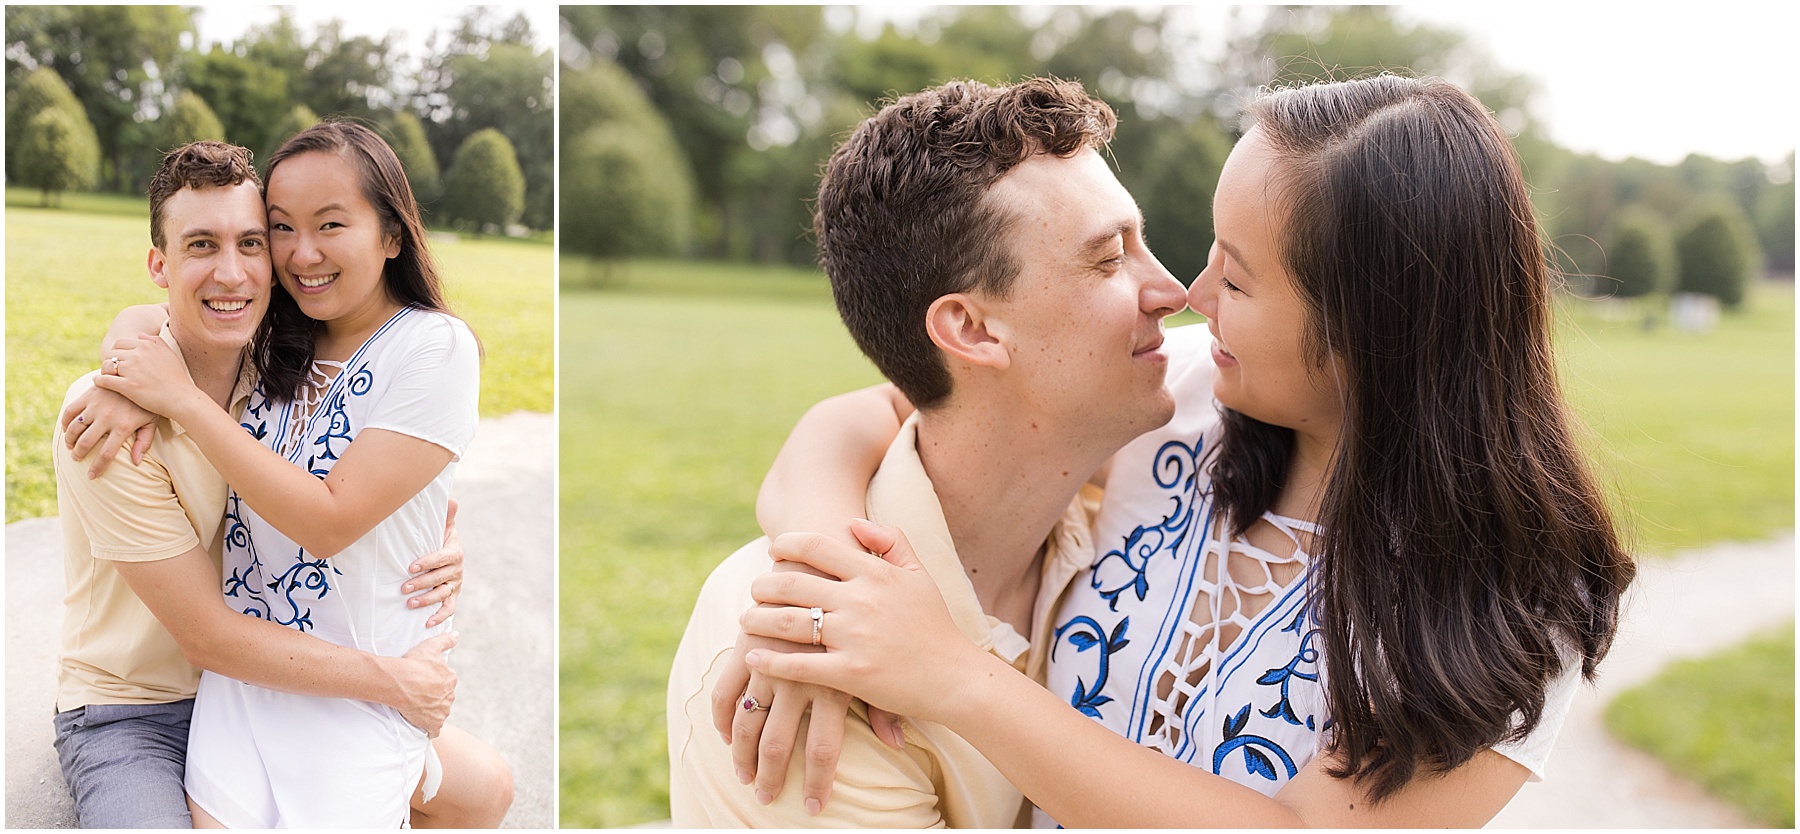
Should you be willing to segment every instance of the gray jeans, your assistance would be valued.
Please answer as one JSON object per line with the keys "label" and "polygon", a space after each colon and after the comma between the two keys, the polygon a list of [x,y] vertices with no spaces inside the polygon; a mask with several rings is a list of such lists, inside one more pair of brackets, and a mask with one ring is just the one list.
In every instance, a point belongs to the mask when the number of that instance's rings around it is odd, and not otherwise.
{"label": "gray jeans", "polygon": [[78,824],[84,828],[192,828],[184,790],[184,768],[193,699],[166,704],[87,705],[55,714],[55,743],[64,777],[75,801]]}

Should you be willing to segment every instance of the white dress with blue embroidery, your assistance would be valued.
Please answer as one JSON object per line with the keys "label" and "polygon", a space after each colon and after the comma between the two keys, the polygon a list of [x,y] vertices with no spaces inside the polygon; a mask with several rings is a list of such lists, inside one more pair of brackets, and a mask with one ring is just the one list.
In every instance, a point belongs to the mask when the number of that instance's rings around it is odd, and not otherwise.
{"label": "white dress with blue embroidery", "polygon": [[[1329,717],[1325,712],[1317,621],[1306,592],[1307,547],[1317,530],[1311,523],[1268,513],[1261,519],[1284,545],[1274,553],[1231,535],[1210,494],[1207,458],[1221,431],[1212,389],[1211,337],[1203,325],[1168,330],[1169,382],[1178,410],[1170,424],[1134,439],[1113,458],[1095,528],[1096,562],[1066,596],[1055,620],[1048,686],[1075,708],[1135,742],[1272,796],[1318,753]],[[1573,664],[1550,687],[1540,724],[1526,740],[1494,748],[1540,776],[1580,677]],[[1035,822],[1050,824],[1040,811]]]}
{"label": "white dress with blue embroidery", "polygon": [[[244,415],[244,426],[291,462],[323,478],[361,430],[382,428],[448,448],[453,460],[430,484],[359,540],[329,559],[316,558],[268,523],[234,492],[228,499],[223,593],[230,607],[335,643],[379,655],[398,656],[450,625],[425,628],[432,608],[408,609],[402,588],[413,560],[441,546],[455,468],[478,424],[479,358],[474,336],[460,320],[440,313],[406,308],[393,316],[344,363],[317,362],[311,383],[294,402],[268,401],[258,388]],[[186,788],[200,806],[229,827],[398,827],[408,820],[408,804],[430,754],[428,737],[388,706],[364,701],[303,696],[264,689],[206,671],[201,681],[190,733]]]}

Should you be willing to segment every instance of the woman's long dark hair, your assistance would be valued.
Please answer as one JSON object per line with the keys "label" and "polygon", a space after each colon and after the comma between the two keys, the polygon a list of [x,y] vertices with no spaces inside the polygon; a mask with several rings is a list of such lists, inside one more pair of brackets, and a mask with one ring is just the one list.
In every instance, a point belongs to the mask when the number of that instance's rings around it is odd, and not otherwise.
{"label": "woman's long dark hair", "polygon": [[[1622,593],[1636,572],[1576,445],[1551,354],[1551,275],[1518,162],[1500,126],[1476,99],[1445,81],[1390,76],[1278,90],[1253,101],[1248,113],[1277,156],[1279,193],[1291,214],[1279,245],[1309,315],[1305,344],[1323,374],[1328,356],[1337,361],[1344,418],[1324,493],[1310,590],[1321,624],[1334,777],[1355,779],[1377,802],[1412,781],[1420,765],[1438,773],[1460,766],[1484,748],[1528,735],[1540,720],[1547,687],[1564,667],[1558,648],[1577,655],[1587,678],[1611,645]],[[1229,411],[1213,475],[1219,500],[1242,535],[1278,497],[1292,454],[1293,432]]]}
{"label": "woman's long dark hair", "polygon": [[[346,121],[328,121],[317,124],[288,140],[270,158],[264,181],[265,200],[269,184],[284,160],[304,153],[319,152],[338,154],[359,172],[365,199],[377,210],[383,233],[399,237],[400,254],[386,262],[382,279],[389,294],[404,306],[449,313],[435,264],[425,244],[425,230],[420,210],[396,153],[377,133],[362,125]],[[265,396],[275,400],[294,399],[309,374],[315,351],[317,322],[305,315],[290,294],[277,283],[273,288],[269,311],[252,342],[251,350]]]}

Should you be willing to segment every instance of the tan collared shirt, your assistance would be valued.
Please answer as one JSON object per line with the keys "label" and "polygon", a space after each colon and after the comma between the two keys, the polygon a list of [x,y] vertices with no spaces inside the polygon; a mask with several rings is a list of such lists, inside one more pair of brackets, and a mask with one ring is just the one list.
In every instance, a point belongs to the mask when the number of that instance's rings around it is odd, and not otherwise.
{"label": "tan collared shirt", "polygon": [[[750,583],[772,567],[766,537],[750,543],[725,560],[707,579],[675,658],[668,693],[672,820],[675,827],[714,827],[1011,828],[1029,821],[1024,797],[973,747],[941,725],[911,720],[905,722],[906,748],[896,751],[875,737],[860,701],[849,716],[831,799],[820,816],[808,816],[801,802],[804,755],[792,756],[786,788],[771,806],[759,805],[752,787],[739,784],[729,752],[711,726],[709,696],[723,662],[732,650],[739,630],[738,618],[751,604]],[[1078,572],[1093,561],[1090,521],[1092,502],[1078,498],[1049,535],[1032,619],[1034,640],[1029,641],[983,610],[957,556],[938,499],[916,451],[917,414],[903,426],[871,484],[867,507],[871,521],[903,529],[924,567],[937,584],[957,625],[969,638],[1042,683],[1047,661],[1049,621],[1058,601]],[[804,728],[796,750],[804,750]]]}
{"label": "tan collared shirt", "polygon": [[[59,658],[57,711],[91,704],[166,703],[194,697],[199,675],[167,631],[133,592],[112,563],[158,561],[203,546],[218,564],[222,547],[220,534],[228,492],[227,485],[178,423],[158,418],[153,442],[142,463],[134,466],[123,446],[100,479],[87,478],[87,463],[75,461],[58,433],[52,437],[66,583],[62,648]],[[240,414],[250,391],[248,369],[233,390],[232,414]],[[94,372],[77,380],[66,393],[64,405],[93,387]],[[165,325],[161,337],[180,355],[180,350]]]}

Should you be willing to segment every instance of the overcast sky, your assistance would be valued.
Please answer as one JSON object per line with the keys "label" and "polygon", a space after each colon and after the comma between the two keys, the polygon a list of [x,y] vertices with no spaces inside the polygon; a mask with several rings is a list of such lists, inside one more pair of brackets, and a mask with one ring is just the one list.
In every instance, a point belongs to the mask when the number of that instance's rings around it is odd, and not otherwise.
{"label": "overcast sky", "polygon": [[[317,2],[290,7],[303,31],[310,33],[319,24],[333,19],[342,20],[346,34],[378,38],[391,32],[400,34],[408,52],[415,58],[421,57],[426,37],[434,31],[453,29],[456,22],[471,6],[387,0],[373,3]],[[252,26],[275,21],[281,7],[273,6],[200,4],[197,18],[202,45],[236,40]],[[540,48],[552,48],[557,39],[557,5],[543,3],[488,4],[497,11],[501,20],[509,19],[517,12],[524,11],[532,25],[534,44]]]}
{"label": "overcast sky", "polygon": [[1728,160],[1752,155],[1773,163],[1793,151],[1800,127],[1795,89],[1795,7],[1772,3],[1711,2],[1671,5],[1566,2],[1558,3],[1438,3],[1404,7],[1407,15],[1461,30],[1483,44],[1501,65],[1536,78],[1544,89],[1537,108],[1555,140],[1568,147],[1613,158],[1633,155],[1669,164],[1695,151]]}
{"label": "overcast sky", "polygon": [[[1460,30],[1485,47],[1501,66],[1535,77],[1543,89],[1536,108],[1555,140],[1568,147],[1617,159],[1632,155],[1670,164],[1695,151],[1729,160],[1753,155],[1773,163],[1793,151],[1800,128],[1794,88],[1795,11],[1784,5],[1732,1],[1657,7],[1649,4],[1549,3],[1432,3],[1402,6],[1404,17]],[[466,7],[398,2],[316,3],[293,8],[304,27],[333,18],[344,20],[349,34],[403,33],[416,57],[431,29],[448,28]],[[237,38],[249,25],[275,19],[275,7],[203,6],[200,22],[203,43]],[[551,47],[557,40],[556,5],[531,3],[501,6],[504,17],[525,10],[541,47]],[[875,10],[897,18],[915,14],[918,6],[886,4]],[[1223,20],[1221,6],[1206,6],[1192,13]]]}

